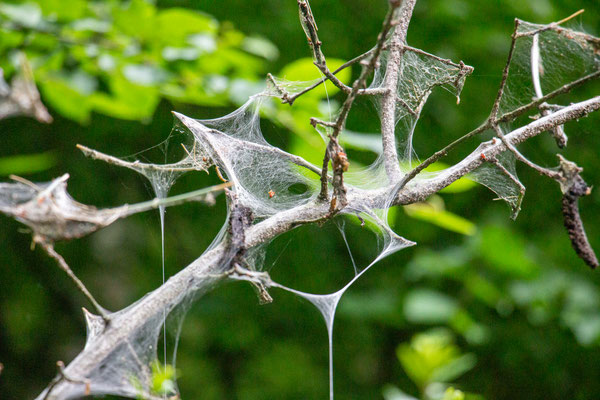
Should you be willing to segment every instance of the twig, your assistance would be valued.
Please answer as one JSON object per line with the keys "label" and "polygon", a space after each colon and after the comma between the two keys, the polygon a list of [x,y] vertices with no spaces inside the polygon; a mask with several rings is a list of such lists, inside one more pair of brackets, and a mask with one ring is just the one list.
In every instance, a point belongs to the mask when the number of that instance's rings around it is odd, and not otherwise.
{"label": "twig", "polygon": [[152,200],[131,205],[125,205],[111,210],[117,210],[124,208],[120,217],[123,217],[161,207],[167,207],[179,205],[188,202],[193,201],[202,197],[206,197],[214,193],[219,192],[234,185],[230,182],[225,182],[221,184],[184,193],[177,195],[164,198],[156,198]]}
{"label": "twig", "polygon": [[569,92],[573,89],[582,85],[592,80],[600,78],[600,70],[599,70],[562,86],[543,96],[534,100],[529,103],[519,107],[512,111],[506,113],[495,120],[500,123],[510,122],[526,112],[541,105],[549,100],[558,96]]}
{"label": "twig", "polygon": [[[344,102],[338,116],[330,138],[330,142],[326,151],[329,154],[325,156],[321,175],[323,183],[327,172],[327,159],[331,160],[334,171],[333,181],[343,185],[343,176],[341,176],[347,169],[347,161],[342,165],[333,165],[334,160],[343,160],[346,155],[336,139],[344,128],[348,115],[359,90],[365,87],[367,78],[377,65],[388,35],[394,24],[394,18],[397,8],[401,5],[397,0],[390,3],[390,8],[383,23],[382,29],[377,38],[377,43],[368,63],[362,70],[359,78],[354,81],[351,91]],[[344,207],[346,202],[345,195],[345,191],[344,187],[336,188],[334,184],[334,189],[340,197],[338,204],[334,204],[334,198],[331,204],[334,208]],[[326,185],[322,184],[321,192],[319,198],[323,199],[328,197]],[[408,19],[412,13],[412,9],[409,4],[410,11]],[[394,100],[396,97],[394,90]],[[341,175],[336,177],[336,173]],[[408,26],[408,20],[405,25]]]}
{"label": "twig", "polygon": [[494,102],[492,108],[489,120],[495,122],[497,121],[497,119],[500,103],[504,94],[504,89],[505,89],[514,52],[517,38],[516,34],[521,20],[515,19],[515,24],[514,31],[512,35],[511,45],[505,66],[503,72],[499,90],[498,91]]}
{"label": "twig", "polygon": [[[107,357],[124,344],[125,340],[154,318],[166,308],[172,308],[186,300],[190,289],[197,291],[207,290],[216,283],[217,278],[215,274],[222,270],[222,258],[228,248],[222,240],[154,291],[119,313],[119,318],[128,323],[114,324],[95,338],[96,345],[85,348],[64,371],[84,377],[89,376]],[[321,221],[326,218],[329,212],[328,204],[321,202],[310,202],[289,210],[283,211],[250,226],[245,233],[245,244],[248,249],[266,242],[274,237],[303,224]],[[409,204],[422,200],[477,168],[483,161],[480,157],[481,151],[476,150],[459,163],[433,178],[413,183],[398,192],[393,205]],[[600,95],[588,100],[573,104],[548,116],[539,119],[506,135],[506,139],[514,145],[522,142],[545,131],[551,126],[579,118],[600,108]],[[383,190],[367,191],[351,189],[348,195],[349,207],[371,201],[381,205],[381,199],[388,199],[393,188]],[[64,381],[56,385],[51,399],[61,399],[74,388],[69,383]],[[498,141],[485,149],[487,155],[493,157],[506,150],[504,144]]]}
{"label": "twig", "polygon": [[[581,14],[586,10],[581,9],[573,14],[561,20],[547,25],[541,28],[532,31],[519,33],[515,33],[517,38],[518,37],[531,36],[536,35],[542,32],[550,30],[563,30],[558,26],[572,19]],[[592,36],[584,34],[577,32],[579,35],[589,37],[593,41],[597,41]]]}
{"label": "twig", "polygon": [[521,209],[521,205],[523,200],[526,189],[524,185],[520,182],[518,178],[516,177],[501,164],[496,157],[485,157],[484,153],[482,153],[482,157],[484,157],[486,161],[490,162],[512,181],[519,189],[520,193],[518,197],[512,213],[511,217],[514,221]]}
{"label": "twig", "polygon": [[63,361],[57,361],[58,374],[51,382],[47,387],[45,396],[42,398],[45,400],[49,397],[54,387],[63,380],[72,383],[77,384],[81,384],[85,385],[84,395],[86,396],[90,395],[91,391],[90,383],[89,379],[82,380],[73,378],[68,375],[65,371],[65,366]]}
{"label": "twig", "polygon": [[[282,95],[282,102],[290,105],[291,106],[297,98],[314,89],[318,87],[329,79],[325,76],[318,80],[310,86],[297,93],[292,95],[288,93],[276,83],[274,78],[271,74],[267,74],[267,79],[279,90]],[[335,75],[341,71],[359,62],[368,57],[373,53],[375,49],[374,48],[346,62],[332,72]],[[368,89],[364,89],[360,91],[359,90],[359,94],[373,94]]]}
{"label": "twig", "polygon": [[[176,172],[197,171],[199,167],[191,166],[183,160],[177,163],[167,164],[156,164],[142,163],[137,161],[133,162],[124,161],[116,157],[105,154],[96,150],[91,149],[78,143],[77,148],[81,150],[86,156],[115,165],[135,170],[139,172],[149,171]],[[278,148],[257,143],[246,141],[228,135],[228,139],[241,143],[245,146],[279,155],[289,159],[292,163],[305,168],[319,175],[321,171],[315,166],[299,156],[288,153]],[[217,130],[210,129],[210,133],[221,135],[226,135],[226,134]],[[194,161],[189,151],[186,150],[189,159]],[[206,170],[201,165],[199,169]]]}
{"label": "twig", "polygon": [[102,316],[106,323],[109,323],[110,318],[106,311],[102,308],[79,278],[75,275],[62,256],[55,251],[53,245],[49,243],[45,242],[39,242],[42,247],[47,253],[51,258],[55,259],[61,269],[71,278],[78,288],[94,307],[98,314]]}
{"label": "twig", "polygon": [[314,59],[314,63],[325,76],[337,87],[344,92],[349,93],[351,89],[342,82],[331,72],[327,66],[326,60],[321,50],[322,41],[320,41],[317,33],[318,29],[308,0],[298,0],[301,24],[305,32],[309,44],[312,50]]}
{"label": "twig", "polygon": [[518,160],[522,162],[542,175],[549,177],[555,180],[559,179],[560,175],[559,173],[546,168],[540,166],[534,163],[521,154],[515,146],[507,140],[498,125],[494,125],[494,129],[497,135],[509,151],[513,153]]}
{"label": "twig", "polygon": [[[589,74],[583,77],[562,86],[545,95],[500,116],[493,117],[498,111],[500,102],[506,82],[510,62],[514,48],[516,28],[515,29],[507,63],[506,63],[500,88],[493,107],[496,111],[492,111],[486,121],[478,127],[450,143],[440,150],[437,151],[416,167],[404,175],[398,186],[399,190],[403,187],[425,169],[433,163],[446,156],[449,152],[462,143],[471,138],[484,132],[488,129],[493,129],[494,125],[512,121],[527,112],[562,94],[569,92],[573,89],[595,79],[600,78],[600,70]],[[518,19],[514,24],[518,26]]]}
{"label": "twig", "polygon": [[417,0],[404,0],[400,8],[398,19],[391,36],[389,55],[383,86],[388,91],[383,96],[381,102],[381,129],[383,148],[384,163],[387,175],[390,182],[396,182],[401,178],[401,173],[396,146],[395,134],[396,122],[397,91],[399,78],[400,79],[402,58],[405,51],[406,36],[413,9]]}
{"label": "twig", "polygon": [[155,172],[181,172],[196,171],[198,167],[182,162],[167,164],[155,164],[139,162],[140,161],[129,162],[87,147],[78,143],[76,147],[84,153],[84,155],[93,159],[103,161],[110,164],[131,169],[142,173],[146,171]]}

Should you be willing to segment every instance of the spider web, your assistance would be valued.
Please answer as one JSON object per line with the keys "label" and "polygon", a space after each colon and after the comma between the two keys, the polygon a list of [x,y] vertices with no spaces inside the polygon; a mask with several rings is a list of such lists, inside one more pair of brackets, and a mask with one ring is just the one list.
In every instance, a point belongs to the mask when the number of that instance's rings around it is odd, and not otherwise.
{"label": "spider web", "polygon": [[[290,82],[275,77],[266,90],[253,96],[239,109],[221,118],[207,120],[190,118],[174,112],[176,123],[173,131],[163,146],[180,149],[175,160],[160,164],[139,159],[119,159],[82,147],[88,155],[134,170],[149,179],[158,197],[166,197],[171,185],[183,174],[214,170],[233,184],[228,203],[230,213],[219,234],[205,254],[222,245],[224,237],[231,237],[232,215],[231,209],[236,207],[248,210],[253,224],[268,218],[274,218],[305,206],[315,200],[319,192],[319,167],[269,144],[262,134],[260,125],[261,113],[274,98],[285,100],[286,96],[302,91],[315,82]],[[338,218],[340,231],[348,244],[345,221],[358,219],[379,238],[379,254],[364,267],[354,265],[355,276],[338,291],[328,294],[305,293],[272,281],[264,272],[264,252],[268,250],[268,243],[247,250],[243,273],[230,274],[229,279],[246,280],[258,285],[286,290],[306,299],[316,307],[323,316],[329,336],[330,372],[330,398],[333,398],[333,380],[332,333],[337,305],[348,288],[381,259],[415,243],[395,233],[388,223],[388,211],[398,190],[389,184],[381,155],[368,167],[345,176],[350,206],[342,210]],[[167,315],[175,315],[175,335],[177,339],[185,311],[224,274],[229,272],[237,255],[225,251],[226,256],[219,260],[209,274],[199,274],[186,283],[185,296],[174,299],[148,318],[145,325],[133,329],[119,346],[87,377],[71,377],[83,383],[65,396],[71,398],[88,394],[112,394],[131,397],[160,398],[153,390],[150,365],[157,360],[157,344]],[[402,160],[402,173],[407,173],[417,159],[413,146],[415,127],[428,97],[434,88],[441,87],[459,98],[466,77],[473,69],[417,50],[408,50],[403,53],[401,72],[397,83],[396,120],[396,145]],[[546,91],[598,68],[598,48],[576,36],[549,31],[540,32],[540,44],[544,70],[542,85]],[[507,112],[529,102],[535,94],[530,84],[528,60],[532,38],[518,39],[507,88],[501,102],[501,112]],[[518,186],[513,161],[508,157],[498,160],[504,169],[486,163],[473,174],[475,180],[489,187],[512,205]],[[0,204],[20,205],[33,198],[35,192],[26,185],[18,185],[0,193]],[[107,327],[95,316],[87,314],[88,330],[87,349],[96,347],[99,332]],[[385,50],[369,87],[373,89],[383,88],[389,50]],[[123,318],[138,306],[139,302],[111,316],[111,324],[128,324]],[[425,181],[448,171],[420,174],[414,181]],[[574,57],[575,67],[566,67],[562,57]],[[521,29],[537,29],[541,26],[523,23]],[[381,97],[374,96],[375,108],[380,109]],[[175,386],[167,395],[179,395]],[[321,129],[320,133],[324,139],[328,131]],[[171,364],[177,361],[174,353]]]}

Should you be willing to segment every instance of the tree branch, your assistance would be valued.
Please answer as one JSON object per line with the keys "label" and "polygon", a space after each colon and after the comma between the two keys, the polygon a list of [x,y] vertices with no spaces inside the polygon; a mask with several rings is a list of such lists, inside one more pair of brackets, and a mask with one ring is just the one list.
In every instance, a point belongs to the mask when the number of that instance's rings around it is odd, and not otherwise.
{"label": "tree branch", "polygon": [[383,145],[383,154],[386,172],[390,182],[396,182],[401,178],[401,173],[395,140],[397,93],[399,77],[400,79],[402,58],[405,51],[406,36],[412,13],[417,0],[404,0],[399,10],[399,16],[390,41],[390,47],[386,72],[383,87],[386,91],[382,98],[381,109],[381,130]]}
{"label": "tree branch", "polygon": [[[229,266],[223,258],[228,251],[228,245],[224,239],[162,285],[133,305],[121,311],[110,315],[111,323],[94,337],[94,346],[88,346],[64,369],[65,373],[83,382],[121,345],[139,328],[158,315],[162,315],[165,309],[170,311],[182,302],[189,298],[191,292],[197,295],[208,291],[219,281],[225,277],[224,272]],[[412,182],[401,189],[395,197],[394,205],[406,205],[421,201],[477,168],[484,162],[481,157],[482,150],[489,157],[495,157],[508,149],[502,141],[497,140],[483,143],[459,163],[441,172],[434,177]],[[329,217],[330,211],[327,203],[316,201],[278,213],[271,217],[247,228],[245,232],[245,245],[248,249],[265,242],[300,225],[321,221]],[[573,104],[505,135],[505,139],[511,144],[516,145],[553,127],[584,116],[600,108],[600,95],[589,100]],[[396,190],[397,186],[391,185],[385,188],[374,190],[364,190],[348,187],[348,206],[370,203],[374,206],[384,204],[384,200]],[[51,393],[43,392],[37,399],[62,399],[83,396],[86,388],[80,383],[64,380],[55,384]],[[92,394],[94,390],[94,382],[90,382]]]}

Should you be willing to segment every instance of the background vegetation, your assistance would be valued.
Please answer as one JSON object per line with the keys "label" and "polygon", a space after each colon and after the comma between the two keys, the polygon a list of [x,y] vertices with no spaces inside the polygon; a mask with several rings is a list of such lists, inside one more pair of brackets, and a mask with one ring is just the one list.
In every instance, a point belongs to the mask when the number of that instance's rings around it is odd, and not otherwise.
{"label": "background vegetation", "polygon": [[[419,245],[384,260],[353,287],[341,302],[334,336],[336,396],[343,399],[402,398],[395,387],[415,397],[437,397],[447,384],[488,399],[591,399],[600,397],[600,279],[575,256],[562,226],[557,185],[521,167],[518,172],[528,189],[518,221],[509,221],[509,209],[484,188],[466,186],[434,197],[429,208],[398,209],[394,229]],[[17,49],[27,53],[44,101],[55,120],[48,126],[24,117],[0,121],[0,174],[16,173],[38,182],[70,172],[70,191],[78,201],[103,207],[148,199],[153,192],[137,174],[85,159],[74,146],[79,143],[116,155],[130,155],[164,141],[171,129],[173,109],[195,118],[223,116],[259,89],[267,72],[290,79],[317,74],[308,61],[295,61],[310,55],[293,0],[225,0],[217,1],[165,0],[152,4],[143,0],[92,2],[81,0],[42,0],[26,3],[6,1],[0,4],[0,66],[11,76]],[[320,315],[308,304],[283,292],[274,292],[275,303],[260,307],[250,286],[238,283],[220,287],[190,309],[184,324],[178,354],[179,386],[185,399],[287,399],[324,398],[327,392],[327,341]],[[514,17],[541,23],[556,21],[583,7],[587,11],[571,24],[597,36],[600,32],[600,9],[596,1],[515,1],[419,0],[408,36],[410,45],[475,66],[457,108],[454,97],[442,91],[433,94],[416,129],[416,151],[422,158],[483,121],[492,103],[509,46]],[[0,264],[0,360],[5,366],[0,378],[0,397],[10,399],[32,398],[54,377],[56,360],[68,361],[83,347],[85,330],[80,307],[88,305],[65,275],[40,250],[30,251],[30,238],[18,223],[2,217]],[[110,311],[127,306],[161,283],[159,213],[130,217],[80,241],[56,246],[90,289]],[[266,265],[275,281],[317,294],[337,290],[353,273],[346,247],[334,225],[303,227],[274,241]],[[385,0],[311,1],[326,55],[345,61],[371,48],[387,7]],[[222,197],[214,208],[192,203],[168,210],[166,221],[166,269],[170,276],[199,255],[225,221]],[[307,118],[326,111],[323,90],[297,103],[298,111],[281,106],[262,126],[270,142],[319,160],[322,154]],[[600,182],[598,114],[566,128],[571,140],[565,154],[583,166],[588,184]],[[600,249],[600,191],[580,202],[592,245]],[[555,165],[553,139],[544,134],[524,146],[524,152],[542,165]],[[365,265],[373,256],[372,238],[356,229],[349,241],[357,264]],[[379,121],[365,118],[367,105],[350,115],[349,127],[355,131],[376,132]],[[181,193],[216,181],[214,176],[182,177],[171,193]],[[594,82],[568,97],[581,100],[599,92],[600,85]],[[367,162],[374,154],[348,144],[351,159]],[[475,140],[447,160],[457,160],[476,145]]]}

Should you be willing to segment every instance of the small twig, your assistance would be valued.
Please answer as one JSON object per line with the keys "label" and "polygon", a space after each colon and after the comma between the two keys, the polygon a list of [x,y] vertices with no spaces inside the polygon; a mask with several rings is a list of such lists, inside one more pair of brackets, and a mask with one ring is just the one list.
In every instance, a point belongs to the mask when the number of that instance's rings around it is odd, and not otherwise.
{"label": "small twig", "polygon": [[[292,95],[289,93],[275,82],[274,78],[271,74],[267,74],[267,78],[271,83],[275,85],[276,89],[282,94],[282,102],[290,105],[291,106],[297,98],[314,89],[318,87],[329,79],[325,76],[318,80],[310,86],[297,93]],[[343,64],[338,68],[332,72],[335,75],[341,71],[363,60],[368,57],[374,52],[375,48],[370,50],[348,61]],[[359,90],[359,94],[371,94],[376,93],[368,89],[364,89],[360,91]]]}
{"label": "small twig", "polygon": [[[562,94],[568,93],[573,89],[595,79],[600,78],[600,70],[599,70],[560,87],[545,95],[500,116],[495,118],[493,109],[487,120],[478,127],[450,143],[440,150],[437,151],[412,170],[405,174],[398,185],[398,189],[402,188],[422,171],[435,162],[444,157],[453,149],[467,140],[484,132],[488,129],[492,129],[495,124],[510,122],[514,120],[525,113]],[[501,91],[504,88],[508,74],[508,68],[514,47],[514,33],[513,40],[503,75],[503,79],[501,85]],[[499,103],[503,93],[499,91],[494,104],[495,107],[499,107]],[[517,25],[518,19],[515,23]]]}
{"label": "small twig", "polygon": [[110,322],[110,317],[95,299],[82,282],[74,273],[68,265],[62,256],[54,250],[53,244],[43,241],[38,242],[41,246],[48,254],[52,258],[56,261],[61,269],[71,278],[78,288],[83,294],[92,304],[97,312],[104,319],[107,324]]}
{"label": "small twig", "polygon": [[[267,81],[272,84],[274,88],[278,91],[281,96],[282,101],[283,103],[287,103],[291,106],[294,100],[290,98],[290,94],[283,88],[277,83],[275,79],[271,73],[267,73]],[[309,88],[305,89],[305,91],[311,90],[320,85],[322,81],[319,81],[319,82]]]}
{"label": "small twig", "polygon": [[322,41],[320,41],[317,33],[318,29],[308,0],[298,0],[301,24],[313,53],[314,63],[325,76],[337,87],[344,92],[348,93],[352,90],[342,82],[331,72],[327,66],[326,59],[321,50]]}
{"label": "small twig", "polygon": [[328,192],[328,178],[327,180],[328,172],[328,165],[330,160],[328,151],[326,151],[323,159],[321,176],[320,179],[321,183],[321,187],[320,192],[318,198],[321,201],[327,201],[329,197]]}
{"label": "small twig", "polygon": [[225,273],[230,279],[245,281],[249,282],[257,289],[259,300],[260,305],[271,303],[273,300],[267,289],[272,282],[267,272],[256,271],[243,267],[238,264],[234,264],[232,268]]}
{"label": "small twig", "polygon": [[336,125],[336,123],[334,122],[324,121],[320,119],[313,117],[310,118],[310,123],[315,129],[317,125],[319,125],[330,128],[334,128]]}
{"label": "small twig", "polygon": [[496,121],[500,123],[510,122],[526,112],[541,105],[549,100],[558,96],[569,92],[573,89],[582,85],[592,80],[600,78],[600,70],[599,70],[560,87],[547,94],[528,103],[502,115]]}
{"label": "small twig", "polygon": [[514,221],[521,209],[521,205],[523,200],[526,189],[524,185],[520,182],[518,178],[516,177],[501,164],[496,157],[486,157],[484,152],[481,157],[486,161],[490,162],[495,166],[514,183],[519,189],[520,193],[518,197],[512,213],[511,217]]}
{"label": "small twig", "polygon": [[399,97],[397,98],[397,102],[409,112],[409,114],[410,114],[415,117],[418,117],[418,112],[412,109],[404,100]]}
{"label": "small twig", "polygon": [[571,15],[563,19],[558,21],[554,24],[559,25],[560,25],[572,19],[586,11],[584,9],[580,9]]}
{"label": "small twig", "polygon": [[495,123],[497,119],[500,103],[502,99],[508,78],[511,63],[516,45],[517,36],[516,34],[521,20],[515,19],[515,24],[514,31],[512,35],[511,45],[505,66],[503,72],[499,90],[498,91],[494,102],[492,108],[489,120]]}
{"label": "small twig", "polygon": [[87,147],[78,143],[76,147],[83,152],[85,156],[114,165],[131,169],[142,173],[146,171],[156,172],[154,171],[165,172],[180,172],[197,171],[196,167],[187,163],[183,162],[168,164],[157,164],[143,163],[138,161],[132,162],[125,161],[113,156],[101,152]]}
{"label": "small twig", "polygon": [[403,48],[408,51],[425,56],[443,63],[447,65],[455,67],[465,71],[465,75],[473,71],[473,67],[467,65],[462,62],[456,63],[449,59],[445,59],[417,48],[404,44]]}
{"label": "small twig", "polygon": [[194,165],[197,169],[202,170],[209,174],[208,167],[207,169],[208,161],[207,157],[203,157],[203,162],[205,162],[205,165],[201,165],[200,163],[196,161],[196,157],[194,155],[196,151],[196,147],[197,141],[194,141],[191,153],[183,143],[181,143],[181,145],[184,151],[188,156],[189,159],[191,159]]}
{"label": "small twig", "polygon": [[123,217],[161,207],[168,207],[178,205],[198,199],[205,198],[232,186],[233,182],[225,182],[221,184],[184,193],[177,195],[164,198],[156,198],[152,200],[131,205],[125,205],[116,209],[124,208],[124,210],[120,216]]}
{"label": "small twig", "polygon": [[542,175],[549,177],[555,180],[559,180],[560,174],[547,168],[542,167],[534,163],[521,154],[515,146],[507,140],[498,125],[494,125],[494,129],[496,133],[499,138],[507,148],[507,149],[513,153],[517,159],[536,171]]}
{"label": "small twig", "polygon": [[[581,9],[573,14],[561,20],[547,25],[541,28],[532,31],[519,33],[515,33],[516,37],[533,36],[545,31],[551,30],[555,30],[564,29],[558,26],[572,19],[581,14],[586,10]],[[590,36],[588,37],[593,40],[590,41],[595,41],[594,38],[589,35],[578,33],[583,36]]]}
{"label": "small twig", "polygon": [[63,361],[57,361],[58,374],[51,382],[46,389],[46,393],[42,400],[48,399],[54,387],[63,380],[72,383],[85,385],[84,396],[87,396],[91,394],[91,383],[89,379],[76,379],[71,377],[67,374],[65,370],[65,366]]}
{"label": "small twig", "polygon": [[[396,146],[395,133],[396,121],[397,92],[399,79],[401,72],[401,66],[403,55],[406,50],[405,46],[407,32],[416,0],[404,0],[399,10],[399,15],[394,27],[390,41],[389,57],[384,80],[383,87],[387,89],[387,93],[383,95],[381,102],[381,131],[383,147],[383,154],[385,169],[390,182],[396,182],[401,178],[401,173]],[[401,2],[397,1],[393,3],[397,8]]]}

